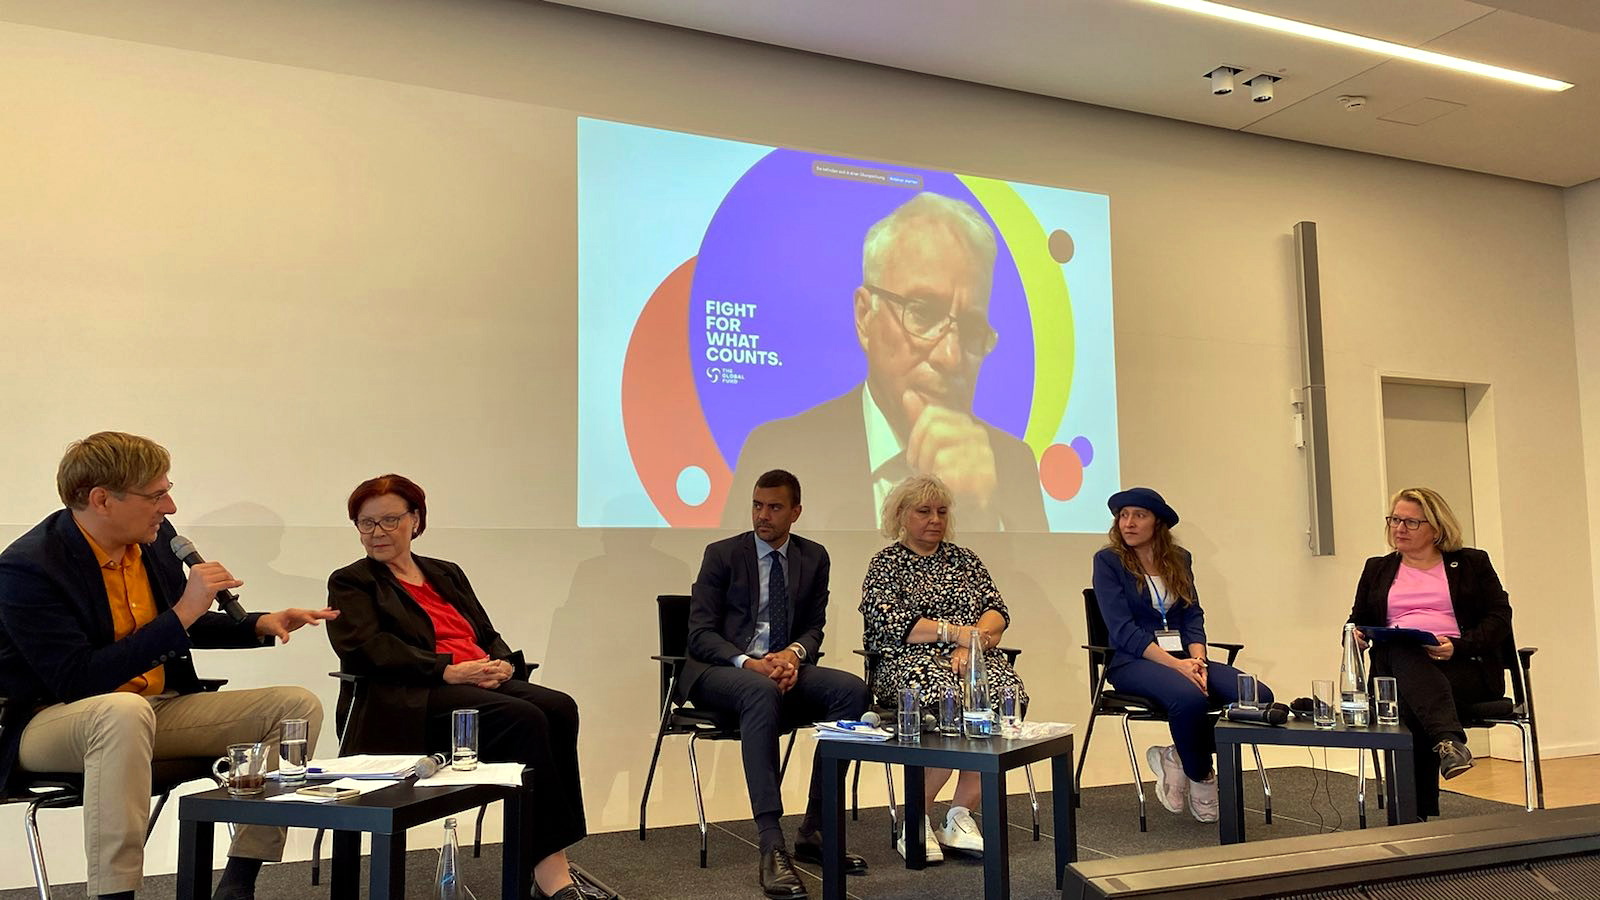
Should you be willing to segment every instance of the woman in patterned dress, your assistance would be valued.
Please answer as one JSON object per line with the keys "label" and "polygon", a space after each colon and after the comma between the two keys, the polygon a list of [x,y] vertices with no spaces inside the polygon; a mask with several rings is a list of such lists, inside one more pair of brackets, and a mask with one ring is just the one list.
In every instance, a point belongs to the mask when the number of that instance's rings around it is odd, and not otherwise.
{"label": "woman in patterned dress", "polygon": [[[901,688],[916,684],[924,709],[936,709],[947,687],[960,688],[968,669],[971,635],[975,630],[980,637],[989,682],[996,698],[1007,686],[1016,689],[1019,706],[1026,707],[1024,686],[997,646],[1010,620],[1006,606],[981,560],[969,549],[950,543],[952,494],[935,475],[914,475],[893,488],[886,498],[881,513],[882,534],[897,541],[873,556],[864,579],[862,604],[867,648],[880,654],[871,687],[882,706],[896,707]],[[931,814],[925,838],[928,862],[943,861],[942,846],[981,856],[982,838],[969,812],[980,802],[980,774],[964,771],[958,778],[953,803],[943,827],[935,827]],[[925,769],[925,809],[931,810],[934,797],[949,779],[951,769]],[[905,855],[904,833],[896,846]]]}

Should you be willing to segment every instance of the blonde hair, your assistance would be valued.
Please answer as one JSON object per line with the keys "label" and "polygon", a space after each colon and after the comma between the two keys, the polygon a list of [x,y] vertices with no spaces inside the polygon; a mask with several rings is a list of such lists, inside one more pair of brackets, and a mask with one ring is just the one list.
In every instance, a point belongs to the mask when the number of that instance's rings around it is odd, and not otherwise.
{"label": "blonde hair", "polygon": [[90,492],[97,486],[119,494],[139,488],[168,472],[170,468],[170,455],[164,447],[147,438],[126,433],[106,431],[88,436],[69,445],[58,467],[57,480],[58,494],[64,504],[73,509],[81,510],[87,507]]}
{"label": "blonde hair", "polygon": [[[906,511],[924,504],[953,506],[953,498],[947,486],[936,476],[927,474],[917,474],[907,478],[891,489],[882,506],[880,518],[880,531],[883,536],[892,540],[902,540],[906,533],[904,522]],[[950,539],[954,533],[953,514],[947,513],[945,520],[945,540]]]}
{"label": "blonde hair", "polygon": [[[1391,516],[1396,504],[1403,500],[1415,503],[1423,510],[1423,516],[1436,532],[1434,543],[1441,552],[1453,552],[1463,548],[1463,540],[1461,528],[1449,505],[1439,493],[1430,488],[1415,487],[1400,490],[1391,497],[1389,507]],[[1387,545],[1394,549],[1393,532],[1386,522],[1385,537]]]}
{"label": "blonde hair", "polygon": [[1175,540],[1168,525],[1152,514],[1154,528],[1151,541],[1156,571],[1145,572],[1135,549],[1128,546],[1115,518],[1108,534],[1109,542],[1108,546],[1119,559],[1128,572],[1138,577],[1140,594],[1147,592],[1147,583],[1142,576],[1149,575],[1161,578],[1168,591],[1186,606],[1194,604],[1197,600],[1191,571],[1185,560],[1183,548]]}

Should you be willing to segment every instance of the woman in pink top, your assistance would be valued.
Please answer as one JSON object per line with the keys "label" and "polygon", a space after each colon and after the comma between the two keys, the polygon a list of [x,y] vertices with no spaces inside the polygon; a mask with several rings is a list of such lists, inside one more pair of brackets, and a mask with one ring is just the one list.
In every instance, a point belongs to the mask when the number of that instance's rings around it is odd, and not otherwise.
{"label": "woman in pink top", "polygon": [[[1410,488],[1395,493],[1386,522],[1388,543],[1395,551],[1366,561],[1348,622],[1361,626],[1392,626],[1425,630],[1437,636],[1438,646],[1394,642],[1372,648],[1372,673],[1397,678],[1402,719],[1414,735],[1419,815],[1439,815],[1439,777],[1452,778],[1473,766],[1461,723],[1471,705],[1503,696],[1504,686],[1501,650],[1510,633],[1511,613],[1508,598],[1486,552],[1462,546],[1461,528],[1445,500],[1429,488]],[[1358,642],[1366,646],[1365,635],[1357,628]]]}

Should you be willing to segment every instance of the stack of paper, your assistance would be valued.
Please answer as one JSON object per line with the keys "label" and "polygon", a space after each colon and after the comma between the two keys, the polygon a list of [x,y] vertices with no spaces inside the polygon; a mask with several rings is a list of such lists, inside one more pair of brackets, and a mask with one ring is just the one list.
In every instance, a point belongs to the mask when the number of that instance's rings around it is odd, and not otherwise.
{"label": "stack of paper", "polygon": [[892,737],[891,732],[857,721],[847,721],[819,722],[815,723],[815,737],[819,739],[867,741],[885,741]]}
{"label": "stack of paper", "polygon": [[307,767],[307,773],[314,776],[343,778],[396,780],[409,777],[415,773],[415,766],[419,759],[420,754],[392,754],[388,755],[362,754],[323,760],[311,760]]}

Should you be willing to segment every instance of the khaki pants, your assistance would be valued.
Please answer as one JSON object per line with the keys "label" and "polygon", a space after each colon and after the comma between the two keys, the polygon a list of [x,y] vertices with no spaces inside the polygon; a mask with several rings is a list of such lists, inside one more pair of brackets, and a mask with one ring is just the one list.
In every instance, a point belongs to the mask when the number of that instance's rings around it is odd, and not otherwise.
{"label": "khaki pants", "polygon": [[[229,744],[264,742],[271,768],[276,767],[280,720],[287,718],[308,719],[309,751],[314,751],[323,716],[321,704],[311,692],[294,686],[149,697],[123,692],[110,693],[45,708],[29,722],[21,737],[19,764],[32,771],[82,771],[84,775],[84,825],[88,896],[137,890],[141,883],[145,834],[150,808],[150,766],[153,758],[221,757]],[[228,855],[270,861],[281,860],[286,829],[255,826],[239,827]]]}

